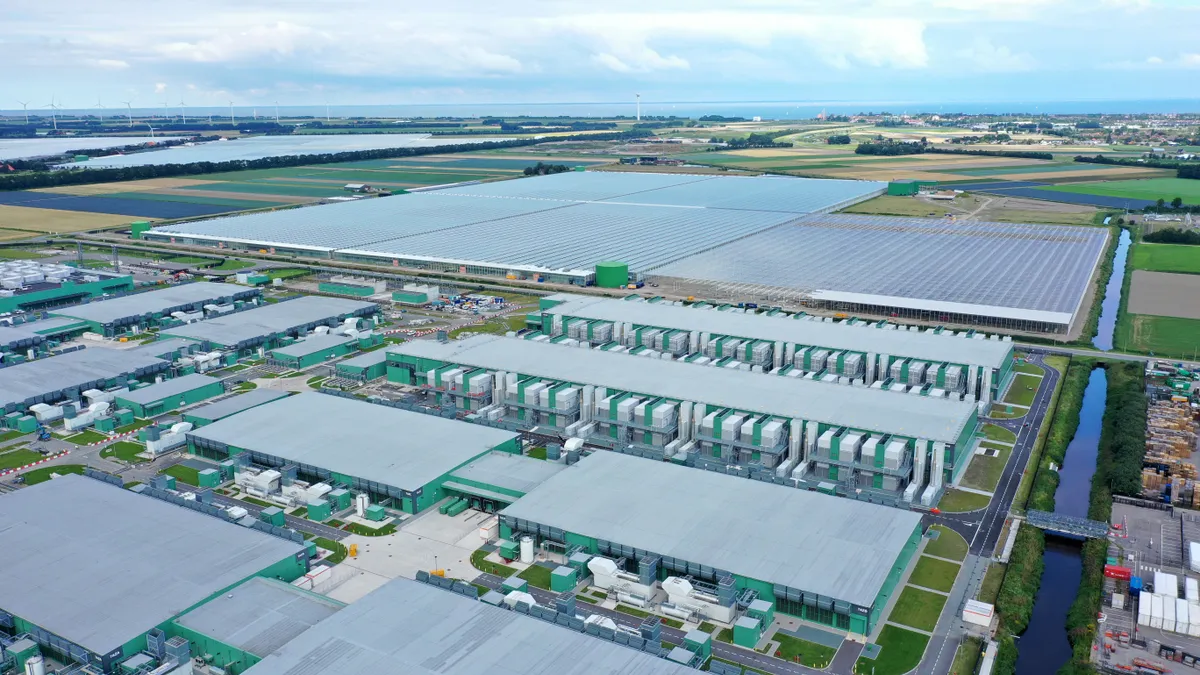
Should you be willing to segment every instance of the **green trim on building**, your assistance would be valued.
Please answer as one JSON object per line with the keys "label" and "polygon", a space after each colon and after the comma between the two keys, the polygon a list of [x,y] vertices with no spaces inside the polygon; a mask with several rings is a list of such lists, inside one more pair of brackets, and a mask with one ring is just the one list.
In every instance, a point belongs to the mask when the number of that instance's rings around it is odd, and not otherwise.
{"label": "green trim on building", "polygon": [[0,312],[11,312],[18,309],[26,311],[47,310],[77,304],[84,300],[110,294],[131,292],[135,288],[132,276],[122,276],[117,278],[106,277],[94,282],[75,282],[67,281],[57,287],[33,292],[17,294],[10,297],[0,298]]}

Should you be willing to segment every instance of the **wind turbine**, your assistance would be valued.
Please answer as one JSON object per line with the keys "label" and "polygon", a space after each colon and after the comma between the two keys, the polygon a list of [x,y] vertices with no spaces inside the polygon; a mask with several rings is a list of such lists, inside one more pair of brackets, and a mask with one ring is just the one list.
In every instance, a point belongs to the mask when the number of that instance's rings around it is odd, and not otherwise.
{"label": "wind turbine", "polygon": [[229,113],[230,118],[231,126],[236,126],[236,123],[234,115],[233,101],[231,99],[229,102]]}
{"label": "wind turbine", "polygon": [[279,122],[279,105],[278,101],[275,101],[275,118],[277,125]]}
{"label": "wind turbine", "polygon": [[57,106],[53,101],[53,96],[51,101],[47,106],[42,106],[52,109],[52,115],[53,129],[57,132],[56,110],[62,106]]}
{"label": "wind turbine", "polygon": [[326,111],[326,119],[327,123],[330,122],[330,104],[328,99],[326,97],[325,101]]}
{"label": "wind turbine", "polygon": [[104,119],[103,112],[102,112],[105,107],[101,102],[99,95],[98,97],[96,107],[100,111],[99,114],[101,125],[103,127]]}
{"label": "wind turbine", "polygon": [[186,113],[186,105],[181,97],[179,104],[181,111],[182,124],[187,124]]}
{"label": "wind turbine", "polygon": [[131,100],[123,102],[127,107],[127,114],[129,123],[129,127],[133,128],[133,123],[131,109]]}
{"label": "wind turbine", "polygon": [[25,123],[27,125],[29,124],[27,106],[28,106],[28,102],[17,101],[22,105],[24,111]]}
{"label": "wind turbine", "polygon": [[153,127],[148,123],[147,122],[147,127],[149,128],[151,136],[151,138],[154,138],[154,134],[155,128]]}
{"label": "wind turbine", "polygon": [[640,122],[640,93],[635,94],[636,98],[636,121]]}
{"label": "wind turbine", "polygon": [[162,102],[164,109],[164,119],[168,121],[170,117],[169,108],[169,102],[165,100]]}

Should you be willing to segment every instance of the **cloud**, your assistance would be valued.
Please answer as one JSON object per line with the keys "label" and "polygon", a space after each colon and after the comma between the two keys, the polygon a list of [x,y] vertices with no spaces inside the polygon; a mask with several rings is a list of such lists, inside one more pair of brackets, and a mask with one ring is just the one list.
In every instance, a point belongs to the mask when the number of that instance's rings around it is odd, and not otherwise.
{"label": "cloud", "polygon": [[1006,46],[996,46],[987,37],[976,39],[970,47],[957,51],[956,55],[974,66],[976,70],[987,72],[1012,72],[1027,71],[1033,69],[1036,64],[1035,59],[1027,53],[1016,53]]}
{"label": "cloud", "polygon": [[329,36],[309,27],[283,21],[269,25],[252,26],[238,32],[223,32],[203,39],[172,42],[156,45],[154,50],[164,58],[203,63],[219,63],[247,60],[266,56],[279,57],[292,56],[301,46],[310,49],[330,42]]}
{"label": "cloud", "polygon": [[165,93],[168,84],[159,82],[154,85],[154,94],[160,94]]}
{"label": "cloud", "polygon": [[127,61],[116,59],[93,59],[88,61],[89,65],[97,68],[111,70],[122,70],[127,69],[131,66]]}

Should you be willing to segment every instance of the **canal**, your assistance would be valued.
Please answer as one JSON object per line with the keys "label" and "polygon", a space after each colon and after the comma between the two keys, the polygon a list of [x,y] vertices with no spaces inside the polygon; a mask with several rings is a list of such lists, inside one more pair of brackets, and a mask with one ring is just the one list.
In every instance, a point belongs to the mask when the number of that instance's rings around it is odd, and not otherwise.
{"label": "canal", "polygon": [[1103,351],[1109,351],[1113,349],[1117,319],[1121,302],[1121,295],[1131,237],[1128,230],[1122,228],[1118,243],[1117,250],[1114,257],[1112,273],[1105,288],[1098,325],[1098,332],[1092,341],[1094,347]]}
{"label": "canal", "polygon": [[[1053,674],[1070,660],[1072,652],[1066,629],[1067,614],[1078,590],[1082,574],[1081,543],[1047,536],[1044,558],[1044,571],[1029,625],[1018,642],[1019,653],[1016,672],[1025,675]],[[1091,479],[1095,472],[1102,421],[1107,395],[1107,378],[1105,369],[1097,368],[1091,372],[1082,402],[1079,425],[1067,449],[1063,464],[1059,471],[1060,481],[1055,493],[1055,513],[1086,517],[1088,510]]]}

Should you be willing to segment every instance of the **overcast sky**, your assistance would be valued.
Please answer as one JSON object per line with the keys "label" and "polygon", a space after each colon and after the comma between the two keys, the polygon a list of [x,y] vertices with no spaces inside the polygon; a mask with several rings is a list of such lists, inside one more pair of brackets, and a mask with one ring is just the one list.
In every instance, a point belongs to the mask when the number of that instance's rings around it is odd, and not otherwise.
{"label": "overcast sky", "polygon": [[127,0],[3,0],[0,12],[0,108],[17,108],[16,101],[31,101],[30,109],[54,99],[70,109],[92,106],[98,97],[111,107],[129,99],[142,108],[185,99],[188,105],[323,104],[361,104],[619,101],[641,92],[646,101],[913,101],[917,102],[1110,100],[1200,98],[1200,0],[607,0],[600,2],[545,0],[439,0],[435,2],[364,0],[205,0],[198,2]]}

